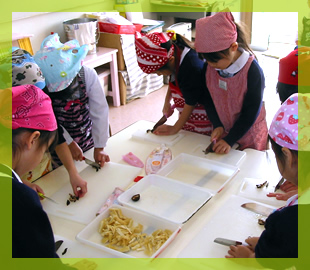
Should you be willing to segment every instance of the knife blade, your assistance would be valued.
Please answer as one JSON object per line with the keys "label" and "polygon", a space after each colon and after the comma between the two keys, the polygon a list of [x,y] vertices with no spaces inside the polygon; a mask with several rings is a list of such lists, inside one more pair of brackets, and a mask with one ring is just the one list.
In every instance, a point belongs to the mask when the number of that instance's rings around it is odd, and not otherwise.
{"label": "knife blade", "polygon": [[[151,132],[152,134],[157,128],[158,127],[164,124],[167,120],[169,116],[166,114],[164,114],[160,119],[153,127],[152,129],[148,129],[147,132],[147,133]],[[171,111],[173,111],[175,108],[176,107],[174,103],[171,107]]]}
{"label": "knife blade", "polygon": [[242,242],[228,239],[224,238],[217,238],[213,241],[216,243],[223,245],[229,246],[234,245],[234,246],[237,245],[242,245]]}
{"label": "knife blade", "polygon": [[63,240],[59,240],[55,242],[55,252],[57,252],[60,247],[63,243]]}
{"label": "knife blade", "polygon": [[279,180],[279,181],[277,185],[275,187],[274,191],[275,193],[277,189],[278,190],[285,180],[283,177]]}
{"label": "knife blade", "polygon": [[213,149],[214,144],[216,143],[216,139],[213,139],[211,143],[209,144],[205,150],[203,150],[203,151],[205,155],[211,152],[211,153],[214,152]]}
{"label": "knife blade", "polygon": [[97,163],[85,157],[83,157],[83,160],[89,165],[93,167],[97,170],[101,169],[101,168],[100,164]]}
{"label": "knife blade", "polygon": [[240,206],[248,210],[264,216],[266,216],[268,217],[275,209],[268,207],[255,203],[245,203]]}
{"label": "knife blade", "polygon": [[48,200],[56,204],[60,204],[59,203],[52,199],[39,192],[37,192],[40,197]]}

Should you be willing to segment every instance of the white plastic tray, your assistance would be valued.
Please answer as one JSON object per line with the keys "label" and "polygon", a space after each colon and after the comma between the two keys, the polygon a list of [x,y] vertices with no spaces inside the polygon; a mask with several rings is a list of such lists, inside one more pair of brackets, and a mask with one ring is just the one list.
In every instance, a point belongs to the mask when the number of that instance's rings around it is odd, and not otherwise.
{"label": "white plastic tray", "polygon": [[239,168],[234,166],[219,162],[186,154],[182,153],[175,158],[171,161],[164,167],[159,170],[157,174],[189,184],[194,185],[201,188],[206,189],[214,195],[220,192],[229,181],[239,172]]}
{"label": "white plastic tray", "polygon": [[[110,207],[120,208],[124,216],[128,217],[133,219],[136,224],[140,223],[143,227],[143,233],[151,234],[154,231],[158,229],[167,229],[173,232],[169,239],[150,257],[153,258],[158,257],[177,235],[180,232],[181,228],[178,224],[170,222],[161,218],[152,216],[148,214],[129,208],[123,207],[119,205],[113,205]],[[102,237],[98,232],[100,221],[105,218],[109,217],[109,208],[108,208],[98,216],[79,233],[76,237],[77,240],[81,242],[107,252],[117,257],[128,258],[148,258],[143,251],[130,251],[126,253],[123,253],[107,247],[101,243]]]}
{"label": "white plastic tray", "polygon": [[185,136],[181,131],[174,135],[163,136],[159,136],[152,133],[151,132],[147,133],[146,130],[148,129],[143,130],[139,129],[132,134],[132,138],[134,138],[139,140],[152,142],[160,144],[164,144],[163,143],[169,146],[172,146],[181,139]]}
{"label": "white plastic tray", "polygon": [[[118,198],[119,203],[126,206],[157,216],[164,218],[169,221],[181,224],[184,223],[198,211],[212,196],[210,192],[197,188],[197,187],[156,175],[147,175],[135,185],[120,195]],[[140,200],[135,202],[131,199],[134,194],[140,194]]]}
{"label": "white plastic tray", "polygon": [[[240,188],[239,195],[243,197],[255,200],[263,203],[272,205],[278,207],[284,206],[286,203],[286,201],[278,200],[274,197],[267,197],[267,194],[271,192],[272,194],[274,191],[274,189],[278,181],[277,181],[273,183],[269,183],[268,187],[265,186],[261,188],[257,188],[256,185],[258,184],[262,184],[265,180],[266,179],[245,178]],[[275,192],[279,193],[285,193],[279,189]]]}

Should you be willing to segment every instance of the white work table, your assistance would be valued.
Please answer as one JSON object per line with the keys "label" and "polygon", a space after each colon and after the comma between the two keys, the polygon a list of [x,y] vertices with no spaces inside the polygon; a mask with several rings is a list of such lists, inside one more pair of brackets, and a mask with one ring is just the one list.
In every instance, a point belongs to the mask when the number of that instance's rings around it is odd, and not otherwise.
{"label": "white work table", "polygon": [[[164,251],[160,256],[164,258],[176,258],[180,256],[187,257],[186,248],[193,240],[197,241],[197,234],[199,240],[199,234],[203,235],[203,228],[208,228],[215,216],[218,220],[221,213],[219,212],[231,198],[232,195],[238,195],[241,186],[245,178],[265,179],[268,178],[269,184],[274,187],[279,179],[279,173],[276,166],[275,160],[271,157],[271,165],[266,160],[266,153],[251,149],[245,149],[246,155],[238,165],[240,170],[237,174],[225,187],[221,192],[217,194],[209,201],[188,221],[182,226],[182,230],[174,240]],[[153,127],[154,123],[146,121],[139,121],[135,123],[109,138],[105,151],[110,157],[112,163],[131,166],[122,160],[122,156],[130,152],[134,153],[137,156],[144,162],[153,149],[160,144],[132,138],[132,134],[139,130],[146,130]],[[199,145],[203,145],[208,146],[210,142],[210,137],[186,131],[180,131],[183,137],[172,146],[167,146],[172,150],[173,158],[182,153],[193,154],[194,149]],[[60,217],[49,214],[54,234],[76,242],[75,237],[86,225]],[[69,182],[67,173],[64,167],[62,166],[35,182],[41,186],[47,196],[51,196]],[[82,162],[76,162],[78,171],[82,171],[89,166]],[[86,157],[93,159],[93,149],[85,153]],[[138,169],[137,175],[145,175],[145,169]],[[100,250],[101,257],[112,257],[112,256]],[[228,247],[220,246],[223,251],[223,258]],[[274,206],[275,199],[270,197],[270,204]],[[224,222],[221,227],[225,228],[229,222],[225,223],[225,217],[223,217]],[[120,187],[124,188],[128,186],[128,182]],[[236,224],[242,230],[243,224]],[[244,241],[244,239],[236,239],[234,240]],[[109,178],[109,175],[104,175],[105,178]],[[86,196],[92,196],[89,192]],[[201,243],[205,240],[201,238]],[[222,237],[220,235],[215,237]],[[236,216],[236,222],[238,221]]]}

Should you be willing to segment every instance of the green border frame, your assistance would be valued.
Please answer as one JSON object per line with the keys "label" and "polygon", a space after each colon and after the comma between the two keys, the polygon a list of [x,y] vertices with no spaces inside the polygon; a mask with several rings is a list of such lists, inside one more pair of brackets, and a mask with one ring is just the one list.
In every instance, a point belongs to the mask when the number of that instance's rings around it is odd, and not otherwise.
{"label": "green border frame", "polygon": [[[1,7],[0,26],[0,56],[9,51],[11,44],[11,16],[12,12],[31,12],[35,11],[42,12],[71,12],[102,11],[113,10],[114,0],[82,0],[68,1],[56,0],[43,2],[38,0],[21,1],[17,0],[8,3]],[[160,270],[169,269],[200,269],[204,270],[209,269],[222,269],[229,270],[256,269],[260,267],[254,259],[236,259],[232,260],[224,259],[174,259],[158,259],[151,261],[147,259],[90,259],[98,264],[98,269],[147,269],[156,269]],[[7,182],[0,178],[0,207],[1,219],[0,264],[2,269],[21,269],[25,270],[44,269],[49,269],[58,270],[53,265],[54,259],[11,259],[11,252],[11,189],[10,182]],[[304,15],[305,16],[309,15],[310,9],[306,9],[307,0],[300,0],[296,1],[286,0],[243,0],[240,8],[232,8],[232,11],[253,12],[298,12],[300,23]],[[297,269],[310,269],[310,257],[307,253],[309,240],[309,226],[300,226],[299,230],[300,250],[300,258],[294,260],[286,259],[299,266]],[[144,12],[150,12],[154,11],[148,0],[139,0]],[[11,85],[11,78],[1,76],[0,89],[3,89]],[[300,224],[308,224],[309,216],[308,210],[300,216]],[[80,259],[67,259],[64,263],[72,264]],[[10,153],[4,153],[1,151],[0,156],[5,156],[10,160]],[[11,143],[10,135],[4,139]],[[271,261],[277,263],[277,259],[265,259]],[[142,11],[137,10],[133,7],[131,11]],[[88,5],[92,5],[91,10]],[[190,7],[187,11],[191,12]],[[179,11],[177,7],[175,11]],[[182,7],[180,11],[184,11]]]}

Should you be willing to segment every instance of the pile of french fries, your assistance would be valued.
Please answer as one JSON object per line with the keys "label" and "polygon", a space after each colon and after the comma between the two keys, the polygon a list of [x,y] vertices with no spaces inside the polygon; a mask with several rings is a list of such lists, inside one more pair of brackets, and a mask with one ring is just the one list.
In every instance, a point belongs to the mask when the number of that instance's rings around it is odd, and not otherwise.
{"label": "pile of french fries", "polygon": [[147,256],[151,256],[155,252],[165,243],[172,233],[172,231],[168,230],[163,230],[159,229],[155,231],[150,235],[143,233],[143,225],[139,224],[135,225],[133,219],[124,216],[120,208],[110,208],[110,215],[106,218],[101,221],[99,227],[99,232],[103,238],[102,239],[102,243],[108,247],[116,250],[122,252],[128,252],[132,250],[139,251],[143,251]]}

